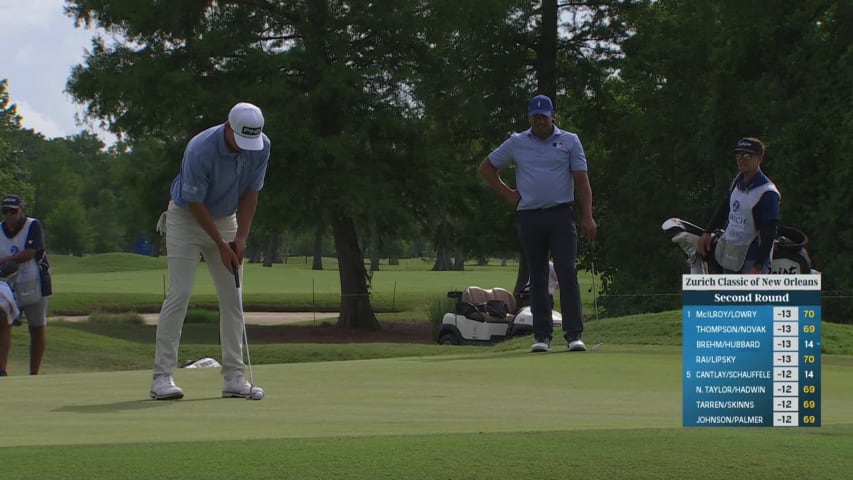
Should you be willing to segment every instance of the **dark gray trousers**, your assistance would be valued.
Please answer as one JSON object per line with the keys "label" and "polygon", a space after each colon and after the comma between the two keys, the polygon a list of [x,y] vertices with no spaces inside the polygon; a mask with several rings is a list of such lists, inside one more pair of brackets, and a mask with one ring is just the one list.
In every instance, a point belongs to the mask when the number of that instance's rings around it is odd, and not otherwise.
{"label": "dark gray trousers", "polygon": [[559,284],[559,291],[563,321],[564,336],[568,339],[580,338],[583,330],[583,323],[580,293],[577,277],[576,263],[577,253],[577,233],[573,210],[571,204],[563,204],[551,208],[538,210],[522,210],[517,212],[518,232],[529,265],[530,275],[530,303],[533,319],[534,336],[538,339],[551,338],[553,333],[553,321],[548,299],[549,255],[552,257]]}

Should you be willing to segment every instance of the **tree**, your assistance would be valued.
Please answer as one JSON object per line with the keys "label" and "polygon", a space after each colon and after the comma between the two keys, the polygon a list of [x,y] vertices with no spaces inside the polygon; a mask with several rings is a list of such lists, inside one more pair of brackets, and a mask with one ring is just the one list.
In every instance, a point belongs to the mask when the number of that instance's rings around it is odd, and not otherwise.
{"label": "tree", "polygon": [[82,205],[77,201],[66,205],[62,210],[58,209],[51,210],[44,219],[45,232],[50,235],[48,248],[56,252],[67,255],[82,255],[90,250],[94,233],[89,226],[86,219],[86,213]]}
{"label": "tree", "polygon": [[357,238],[357,223],[376,205],[365,192],[388,191],[389,201],[406,203],[409,192],[426,189],[414,149],[417,123],[406,88],[416,52],[424,47],[418,37],[418,3],[309,0],[302,2],[215,2],[184,0],[137,9],[131,0],[114,1],[70,0],[66,11],[79,23],[94,24],[122,34],[122,40],[109,45],[103,38],[96,39],[84,64],[74,69],[67,88],[78,101],[86,103],[89,116],[106,122],[111,130],[138,142],[149,137],[159,138],[172,155],[196,131],[222,120],[223,114],[236,100],[251,99],[264,109],[274,154],[256,221],[269,232],[309,225],[322,215],[330,219],[340,266],[341,284],[340,327],[379,328],[370,303],[366,271]]}
{"label": "tree", "polygon": [[420,219],[423,235],[431,240],[436,250],[435,271],[458,268],[450,258],[456,256],[459,261],[464,254],[478,255],[477,249],[484,247],[492,251],[517,251],[517,234],[503,235],[511,228],[503,228],[512,209],[486,188],[477,172],[477,166],[490,150],[504,140],[508,131],[524,129],[523,108],[532,89],[529,74],[528,46],[519,41],[517,23],[525,21],[516,13],[524,1],[503,0],[447,3],[431,2],[423,30],[430,48],[419,65],[414,91],[423,111],[424,125],[421,135],[430,147],[426,154],[431,169],[428,176],[434,187],[416,202],[415,217]]}
{"label": "tree", "polygon": [[110,171],[114,182],[119,191],[112,190],[118,201],[116,210],[112,213],[116,216],[126,244],[130,244],[138,237],[151,239],[152,254],[160,255],[163,238],[155,232],[155,226],[160,214],[168,207],[170,183],[178,171],[180,162],[180,151],[155,138],[142,138],[118,143],[109,156],[114,165]]}
{"label": "tree", "polygon": [[[600,243],[604,269],[605,306],[612,313],[677,307],[681,258],[657,227],[667,216],[680,216],[704,224],[724,195],[735,170],[731,150],[738,137],[759,135],[771,146],[765,168],[782,190],[782,220],[808,232],[813,239],[811,250],[817,265],[825,264],[824,285],[849,288],[849,261],[844,262],[852,239],[837,213],[851,208],[849,163],[841,159],[850,135],[843,133],[850,116],[851,91],[837,65],[850,74],[849,62],[837,62],[851,56],[849,22],[851,18],[850,2],[777,0],[772,2],[687,2],[673,0],[646,2],[626,16],[634,35],[622,44],[625,55],[617,74],[608,80],[589,114],[608,127],[595,140],[604,161],[606,182],[599,188],[598,202],[612,228],[604,229]],[[624,207],[641,201],[644,208],[630,209]],[[671,296],[651,295],[671,291]]]}
{"label": "tree", "polygon": [[28,182],[29,172],[22,163],[26,152],[17,140],[17,134],[21,128],[21,118],[17,111],[17,106],[11,102],[7,86],[7,79],[0,79],[0,194],[16,193],[26,199],[32,199],[33,186]]}
{"label": "tree", "polygon": [[[436,206],[427,230],[440,236],[434,242],[440,249],[435,268],[449,268],[449,252],[454,241],[460,243],[464,251],[478,255],[518,256],[521,260],[516,281],[516,292],[528,282],[528,273],[514,227],[514,218],[503,201],[486,191],[476,172],[476,165],[511,132],[528,128],[524,108],[534,92],[548,94],[556,103],[561,127],[569,127],[573,107],[587,102],[589,94],[601,88],[594,83],[610,66],[619,49],[613,47],[627,35],[619,16],[630,2],[566,2],[544,1],[467,2],[432,6],[435,21],[427,30],[431,44],[443,54],[436,56],[438,63],[424,63],[417,92],[425,105],[425,114],[431,122],[426,133],[435,149],[451,162],[436,161],[449,175],[434,174],[443,197],[427,203]],[[513,182],[510,170],[503,178]],[[498,218],[506,224],[495,229]]]}
{"label": "tree", "polygon": [[36,195],[33,207],[28,209],[28,213],[43,220],[46,233],[50,235],[50,249],[67,254],[80,255],[92,251],[92,229],[88,223],[85,204],[81,197],[85,183],[82,176],[88,172],[83,165],[75,165],[75,160],[69,148],[69,142],[63,139],[53,139],[42,142],[33,162],[33,173],[32,180]]}

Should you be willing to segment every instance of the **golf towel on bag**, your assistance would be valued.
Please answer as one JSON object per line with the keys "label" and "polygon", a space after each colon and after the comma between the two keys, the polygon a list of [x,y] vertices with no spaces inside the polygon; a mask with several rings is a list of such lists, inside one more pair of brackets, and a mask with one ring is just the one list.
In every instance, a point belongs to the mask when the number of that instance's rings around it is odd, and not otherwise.
{"label": "golf towel on bag", "polygon": [[13,293],[9,285],[4,282],[0,282],[0,309],[5,317],[9,325],[11,325],[20,317],[20,311]]}
{"label": "golf towel on bag", "polygon": [[162,235],[166,235],[166,230],[167,212],[163,211],[159,217],[157,223],[155,227],[156,232],[160,233]]}

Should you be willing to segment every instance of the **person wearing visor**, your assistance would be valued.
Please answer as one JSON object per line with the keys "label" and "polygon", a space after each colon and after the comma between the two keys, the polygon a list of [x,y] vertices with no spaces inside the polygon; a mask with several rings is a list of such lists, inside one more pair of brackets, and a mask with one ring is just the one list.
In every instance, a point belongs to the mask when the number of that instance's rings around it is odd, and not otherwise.
{"label": "person wearing visor", "polygon": [[270,140],[263,132],[264,118],[261,110],[253,104],[240,102],[231,109],[226,122],[209,128],[197,134],[186,145],[180,171],[170,186],[171,202],[158,221],[157,230],[166,237],[169,279],[168,292],[161,309],[156,336],[156,348],[150,397],[157,400],[180,399],[185,393],[175,384],[173,373],[178,364],[178,351],[182,329],[192,290],[197,266],[202,255],[213,280],[219,301],[223,384],[222,396],[247,398],[262,390],[246,381],[244,363],[242,359],[242,336],[243,330],[241,290],[235,283],[235,275],[242,277],[242,263],[250,230],[258,202],[258,193],[263,187],[270,154]]}
{"label": "person wearing visor", "polygon": [[[583,351],[587,348],[582,340],[583,324],[580,291],[577,278],[576,260],[577,254],[577,231],[574,208],[576,203],[580,214],[582,234],[590,241],[594,241],[597,229],[592,212],[592,191],[589,180],[587,159],[577,134],[560,129],[554,124],[555,112],[551,99],[545,95],[538,95],[531,99],[528,110],[529,129],[512,135],[481,162],[479,172],[491,188],[497,192],[517,210],[516,217],[520,239],[530,269],[530,303],[533,319],[534,341],[531,352],[549,352],[553,331],[553,320],[549,303],[549,256],[553,257],[554,268],[560,289],[561,311],[563,319],[563,332],[569,351]],[[500,177],[499,170],[507,167],[515,162],[517,190],[509,188]]]}
{"label": "person wearing visor", "polygon": [[[699,252],[708,259],[711,254],[726,274],[765,274],[770,272],[776,228],[779,221],[781,196],[777,186],[760,170],[765,154],[765,146],[758,138],[748,137],[739,140],[735,149],[735,155],[738,171],[727,194],[708,224],[699,242]],[[717,229],[726,229],[711,253],[711,232]]]}
{"label": "person wearing visor", "polygon": [[[44,233],[39,220],[25,215],[23,200],[17,195],[6,195],[2,201],[2,216],[0,242],[0,263],[3,267],[3,271],[17,270],[7,281],[14,292],[14,300],[18,308],[4,308],[3,319],[0,323],[0,376],[6,376],[11,342],[11,327],[22,324],[16,314],[21,312],[26,320],[30,336],[30,355],[29,374],[38,375],[46,349],[46,332],[48,298],[52,293],[49,266],[45,249]],[[16,264],[12,270],[5,267],[11,263]]]}

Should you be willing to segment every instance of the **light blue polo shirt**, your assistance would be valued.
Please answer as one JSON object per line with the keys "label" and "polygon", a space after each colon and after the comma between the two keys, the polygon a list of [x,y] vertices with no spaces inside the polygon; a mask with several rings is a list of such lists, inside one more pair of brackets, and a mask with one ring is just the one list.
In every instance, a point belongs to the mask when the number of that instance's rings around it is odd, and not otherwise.
{"label": "light blue polo shirt", "polygon": [[247,191],[260,191],[263,187],[270,154],[270,139],[263,133],[264,149],[257,151],[244,151],[237,153],[229,149],[225,142],[224,123],[202,131],[190,140],[185,149],[180,171],[172,183],[170,191],[172,200],[180,207],[187,208],[187,202],[202,202],[208,209],[213,218],[222,218],[236,213],[240,197]]}
{"label": "light blue polo shirt", "polygon": [[572,171],[588,171],[588,165],[580,140],[576,134],[564,131],[555,126],[553,133],[548,139],[542,140],[535,136],[530,129],[512,135],[497,148],[488,155],[489,160],[494,167],[501,169],[509,166],[513,161],[516,165],[516,185],[521,197],[518,210],[540,209],[574,201],[574,185]]}

